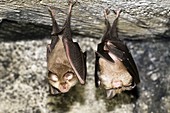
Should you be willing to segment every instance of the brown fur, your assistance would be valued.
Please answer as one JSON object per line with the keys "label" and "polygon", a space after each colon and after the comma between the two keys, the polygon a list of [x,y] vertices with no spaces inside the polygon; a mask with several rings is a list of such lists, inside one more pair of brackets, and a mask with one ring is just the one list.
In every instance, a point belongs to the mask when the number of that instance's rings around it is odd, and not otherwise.
{"label": "brown fur", "polygon": [[[59,40],[55,46],[54,48],[49,55],[48,62],[48,70],[52,73],[56,75],[58,79],[59,80],[55,82],[51,80],[50,75],[48,75],[50,84],[54,87],[58,89],[62,92],[70,91],[68,90],[77,83],[77,78],[70,64],[66,55],[63,43],[61,38],[59,38]],[[72,72],[74,75],[72,79],[73,80],[68,81],[64,79],[64,75],[68,72]],[[62,88],[65,87],[65,90]]]}

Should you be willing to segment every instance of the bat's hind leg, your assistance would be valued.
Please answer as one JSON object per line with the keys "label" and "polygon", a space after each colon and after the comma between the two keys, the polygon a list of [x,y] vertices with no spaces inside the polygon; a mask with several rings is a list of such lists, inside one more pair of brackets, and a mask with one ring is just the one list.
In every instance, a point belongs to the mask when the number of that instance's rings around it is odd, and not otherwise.
{"label": "bat's hind leg", "polygon": [[60,32],[59,26],[58,25],[55,19],[54,12],[49,6],[48,10],[51,16],[52,22],[52,30],[51,35],[55,35]]}

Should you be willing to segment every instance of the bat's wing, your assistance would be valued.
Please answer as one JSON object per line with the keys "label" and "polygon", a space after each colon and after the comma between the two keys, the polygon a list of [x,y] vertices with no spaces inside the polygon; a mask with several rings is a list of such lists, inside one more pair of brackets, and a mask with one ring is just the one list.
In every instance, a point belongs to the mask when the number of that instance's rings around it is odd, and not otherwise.
{"label": "bat's wing", "polygon": [[127,44],[125,44],[121,41],[114,41],[111,43],[117,47],[115,48],[117,48],[122,51],[124,52],[124,55],[125,53],[127,57],[131,63],[136,75],[139,75],[139,73],[138,73],[136,65],[130,52],[129,51],[129,50],[126,45]]}
{"label": "bat's wing", "polygon": [[[59,39],[58,35],[55,35],[60,32],[59,26],[58,25],[55,19],[55,17],[53,12],[50,7],[49,9],[48,7],[48,10],[51,16],[52,24],[51,40],[51,43],[47,45],[47,62],[49,58],[49,55],[54,48],[57,43]],[[51,94],[59,94],[60,92],[58,89],[49,84],[49,89]]]}
{"label": "bat's wing", "polygon": [[75,3],[74,1],[74,3],[70,3],[70,6],[68,16],[65,23],[64,28],[62,32],[63,33],[63,37],[62,38],[66,53],[67,56],[70,63],[78,78],[81,84],[84,84],[85,83],[86,75],[86,55],[84,54],[83,53],[80,48],[78,44],[79,43],[73,42],[71,34],[71,28],[70,24],[71,16],[72,8]]}
{"label": "bat's wing", "polygon": [[[116,12],[115,11],[116,16],[115,20],[114,20],[110,29],[107,29],[107,35],[105,34],[102,40],[102,42],[108,42],[104,44],[107,48],[109,53],[110,52],[119,58],[120,61],[124,64],[128,71],[132,76],[134,80],[134,81],[136,84],[140,82],[139,77],[138,71],[135,63],[130,52],[129,51],[127,47],[118,37],[117,25],[118,21],[121,11],[121,9]],[[109,26],[109,23],[107,19],[107,14],[105,18],[105,23],[107,22],[106,26]],[[108,59],[108,57],[105,58]],[[109,61],[111,61],[110,58]]]}
{"label": "bat's wing", "polygon": [[51,16],[52,24],[52,29],[51,36],[52,40],[51,38],[51,43],[48,48],[48,51],[51,51],[55,46],[58,41],[59,38],[57,34],[60,32],[59,26],[58,25],[55,19],[55,17],[52,9],[50,8],[48,8],[48,10]]}
{"label": "bat's wing", "polygon": [[97,53],[98,56],[103,58],[111,62],[115,62],[114,61],[108,54],[108,51],[104,50],[105,43],[104,42],[100,42],[102,43],[98,44],[98,48],[96,53]]}
{"label": "bat's wing", "polygon": [[[99,67],[99,58],[103,58],[109,62],[111,62],[113,63],[117,61],[113,61],[118,59],[118,60],[123,63],[124,66],[132,77],[133,78],[133,82],[131,86],[125,87],[127,86],[123,86],[120,91],[129,90],[133,89],[136,85],[136,84],[140,82],[139,77],[138,71],[135,63],[127,47],[118,37],[117,25],[121,10],[117,10],[119,11],[115,12],[116,13],[116,17],[111,27],[110,24],[107,18],[108,13],[106,9],[105,14],[105,19],[106,31],[104,35],[100,44],[98,44],[98,46],[96,54],[95,71],[95,84],[97,88],[99,85],[100,80],[99,79],[98,72],[100,68]],[[112,97],[117,93],[116,89],[107,89],[107,97]],[[118,58],[116,59],[115,59],[110,55],[112,54]],[[119,65],[119,64],[120,63],[116,64]]]}
{"label": "bat's wing", "polygon": [[86,63],[85,61],[86,57],[81,50],[78,44],[75,42],[69,40],[65,40],[62,42],[64,42],[66,53],[70,63],[76,74],[81,84],[84,84],[85,83],[86,75]]}
{"label": "bat's wing", "polygon": [[106,60],[114,63],[114,61],[108,54],[108,52],[103,49],[105,45],[105,43],[104,42],[100,42],[102,43],[98,44],[97,52],[95,52],[96,57],[95,64],[95,86],[98,87],[99,85],[99,79],[98,75],[99,67],[99,59],[100,57],[106,59]]}
{"label": "bat's wing", "polygon": [[111,43],[107,44],[107,48],[109,49],[109,53],[110,52],[119,58],[120,61],[124,64],[128,71],[132,76],[134,80],[134,81],[136,84],[140,82],[139,77],[138,71],[135,63],[132,57],[132,56],[129,51],[127,47],[123,42],[119,41],[112,41]]}
{"label": "bat's wing", "polygon": [[[108,52],[110,52],[116,56],[117,56],[120,61],[124,64],[128,71],[132,76],[134,80],[134,81],[136,84],[140,82],[139,77],[138,71],[135,63],[127,47],[123,42],[119,41],[112,41],[112,42],[108,44],[110,45],[102,43],[98,44],[98,49],[96,53],[95,70],[95,83],[97,88],[100,85],[98,84],[99,80],[98,74],[99,68],[99,59],[100,57],[105,59],[106,60],[114,63],[114,60],[109,56]],[[104,46],[105,45],[106,45],[108,49],[107,51],[103,50]]]}

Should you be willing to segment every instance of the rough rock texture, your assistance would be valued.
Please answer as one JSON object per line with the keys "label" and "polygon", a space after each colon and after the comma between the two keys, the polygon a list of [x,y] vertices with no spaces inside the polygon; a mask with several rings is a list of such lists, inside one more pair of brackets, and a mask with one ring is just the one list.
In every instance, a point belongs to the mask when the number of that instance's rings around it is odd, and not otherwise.
{"label": "rough rock texture", "polygon": [[[170,23],[170,2],[166,0],[159,1],[155,0],[149,1],[142,0],[130,1],[121,0],[117,1],[109,0],[97,0],[91,1],[87,0],[79,1],[81,3],[75,7],[73,13],[73,22],[72,27],[75,41],[79,43],[82,49],[87,51],[87,64],[88,70],[87,83],[84,87],[79,84],[66,94],[55,96],[49,95],[49,87],[46,79],[47,75],[46,52],[46,45],[50,42],[49,38],[51,27],[49,26],[51,23],[46,5],[53,6],[60,13],[56,16],[60,26],[63,23],[67,7],[67,2],[59,0],[29,0],[0,0],[0,27],[0,109],[0,113],[65,113],[117,113],[170,113],[170,39],[169,41],[170,33],[169,27]],[[111,100],[106,100],[104,91],[100,89],[96,89],[94,83],[94,64],[95,58],[94,51],[96,50],[96,46],[99,42],[103,32],[104,26],[103,9],[109,6],[111,10],[120,7],[123,9],[119,26],[121,39],[126,39],[126,43],[132,54],[137,65],[141,79],[141,83],[134,90],[121,93]],[[112,12],[109,18],[112,20],[114,14]]]}
{"label": "rough rock texture", "polygon": [[110,100],[106,100],[104,91],[95,88],[94,83],[94,50],[96,49],[95,45],[99,40],[88,38],[84,38],[80,37],[75,39],[79,42],[83,50],[87,50],[88,54],[88,58],[87,62],[88,70],[87,82],[86,86],[78,85],[74,88],[68,94],[57,96],[53,96],[49,95],[48,88],[48,84],[46,80],[46,45],[50,41],[45,39],[41,40],[22,41],[10,42],[0,42],[0,60],[1,64],[0,69],[1,73],[0,80],[0,101],[1,99],[0,108],[0,112],[5,113],[21,112],[25,112],[32,113],[30,112],[41,113],[55,112],[58,113],[63,112],[74,113],[78,113],[82,112],[93,113],[115,112],[134,113],[138,112],[145,113],[151,112],[158,113],[166,113],[170,112],[170,76],[170,66],[169,68],[170,60],[170,42],[165,40],[141,41],[128,41],[127,43],[130,50],[137,64],[139,70],[141,81],[137,88],[132,91],[123,93],[118,95],[114,98]]}
{"label": "rough rock texture", "polygon": [[[121,14],[121,18],[119,24],[120,33],[123,39],[124,38],[133,40],[137,39],[156,38],[168,38],[170,35],[169,31],[170,19],[170,0],[149,0],[151,1],[145,0],[130,0],[132,1],[124,0],[85,0],[78,0],[79,3],[75,6],[73,10],[72,25],[73,32],[80,35],[87,36],[95,38],[100,38],[104,30],[104,20],[103,13],[104,9],[109,8],[111,12],[109,19],[113,22],[114,15],[112,10],[116,10],[116,9],[120,8],[124,11]],[[67,0],[30,0],[32,1],[24,0],[2,0],[0,3],[0,21],[5,19],[15,21],[22,23],[33,23],[37,25],[51,25],[51,20],[48,12],[46,7],[52,7],[55,9],[57,14],[56,17],[59,24],[61,26],[65,19],[68,7]],[[1,38],[5,35],[6,34],[1,34]],[[12,30],[15,34],[16,31]],[[20,34],[20,31],[16,32]]]}

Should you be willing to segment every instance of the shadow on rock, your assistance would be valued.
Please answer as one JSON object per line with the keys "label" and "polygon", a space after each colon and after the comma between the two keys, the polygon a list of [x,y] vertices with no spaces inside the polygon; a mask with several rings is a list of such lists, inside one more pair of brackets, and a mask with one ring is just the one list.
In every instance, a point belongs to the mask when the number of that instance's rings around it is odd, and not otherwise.
{"label": "shadow on rock", "polygon": [[136,86],[133,90],[129,91],[125,91],[119,94],[118,94],[114,97],[112,99],[108,99],[106,98],[106,94],[105,90],[101,89],[97,89],[96,92],[96,98],[97,100],[102,99],[105,101],[106,105],[107,112],[108,111],[112,111],[114,110],[116,106],[121,106],[123,104],[130,104],[134,103],[134,105],[139,97],[139,94],[138,89]]}
{"label": "shadow on rock", "polygon": [[78,102],[82,104],[85,102],[84,93],[84,87],[81,85],[79,84],[77,85],[71,89],[68,93],[57,95],[50,95],[48,96],[48,100],[47,107],[50,112],[56,112],[56,111],[60,113],[61,113],[69,111],[71,106],[76,102]]}
{"label": "shadow on rock", "polygon": [[164,33],[156,35],[158,37],[160,37],[164,39],[169,39],[170,37],[170,17],[168,21],[166,24],[166,25],[168,29],[164,31]]}
{"label": "shadow on rock", "polygon": [[1,32],[0,36],[0,40],[5,41],[10,41],[27,40],[31,40],[42,39],[46,37],[50,36],[50,27],[48,26],[43,25],[39,24],[35,24],[29,23],[19,22],[11,20],[3,19],[1,23],[0,24],[0,32]]}
{"label": "shadow on rock", "polygon": [[169,20],[166,25],[168,28],[169,29],[165,31],[163,35],[167,37],[167,38],[170,37],[170,17]]}

